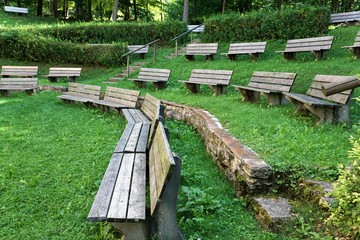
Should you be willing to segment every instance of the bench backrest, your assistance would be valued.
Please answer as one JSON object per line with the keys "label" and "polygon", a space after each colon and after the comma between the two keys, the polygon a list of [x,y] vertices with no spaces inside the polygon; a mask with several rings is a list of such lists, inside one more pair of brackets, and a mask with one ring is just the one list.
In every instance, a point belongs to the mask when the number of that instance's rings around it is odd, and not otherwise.
{"label": "bench backrest", "polygon": [[296,73],[278,72],[261,72],[257,71],[255,72],[254,72],[248,85],[250,87],[275,91],[284,92],[290,92],[291,89],[293,84],[296,77]]}
{"label": "bench backrest", "polygon": [[[199,33],[200,33],[204,32],[205,26],[203,25],[199,27],[198,26],[200,25],[187,25],[187,29],[190,30],[194,29],[192,32]],[[196,29],[193,28],[197,27]]]}
{"label": "bench backrest", "polygon": [[74,83],[70,82],[69,85],[67,94],[74,96],[83,97],[93,99],[95,100],[99,100],[100,95],[101,91],[101,86],[88,85],[84,84]]}
{"label": "bench backrest", "polygon": [[30,77],[36,76],[38,72],[38,66],[2,66],[1,75],[4,76]]}
{"label": "bench backrest", "polygon": [[3,89],[7,88],[16,90],[17,89],[21,90],[22,89],[36,89],[38,85],[38,79],[36,78],[1,78],[0,81],[0,85],[2,89]]}
{"label": "bench backrest", "polygon": [[52,67],[49,69],[49,73],[48,76],[65,77],[79,77],[81,73],[81,68],[64,68]]}
{"label": "bench backrest", "polygon": [[323,37],[310,38],[296,39],[288,40],[286,46],[285,51],[290,51],[288,52],[295,51],[293,52],[307,51],[328,50],[330,49],[333,41],[334,36],[325,36]]}
{"label": "bench backrest", "polygon": [[214,85],[229,85],[233,72],[232,70],[215,70],[197,69],[193,69],[189,81],[190,82],[194,82],[207,84]]}
{"label": "bench backrest", "polygon": [[216,54],[217,52],[218,47],[218,43],[190,43],[192,44],[187,44],[186,51],[185,55],[186,54],[192,55],[190,54],[207,55]]}
{"label": "bench backrest", "polygon": [[154,97],[147,93],[141,107],[141,111],[147,115],[151,121],[151,125],[150,129],[148,145],[149,146],[152,144],[153,138],[157,125],[160,120],[161,102],[160,100]]}
{"label": "bench backrest", "polygon": [[162,81],[168,81],[171,71],[167,69],[149,68],[141,68],[137,78],[140,80],[145,80]]}
{"label": "bench backrest", "polygon": [[260,53],[264,53],[265,51],[266,46],[267,42],[254,42],[252,43],[231,43],[227,54],[241,54]]}
{"label": "bench backrest", "polygon": [[16,7],[8,6],[4,6],[4,10],[7,12],[11,12],[22,13],[28,13],[28,8]]}
{"label": "bench backrest", "polygon": [[349,12],[339,13],[331,14],[330,17],[330,23],[337,23],[348,22],[359,21],[360,19],[360,11],[352,11],[354,12]]}
{"label": "bench backrest", "polygon": [[[135,53],[139,54],[148,53],[149,46],[147,46],[145,47],[140,49],[134,52]],[[145,45],[128,45],[127,47],[129,51],[132,51],[137,49]]]}
{"label": "bench backrest", "polygon": [[119,88],[108,86],[105,91],[104,100],[121,104],[121,105],[128,106],[128,107],[135,108],[137,104],[139,95],[140,95],[140,91],[124,89],[123,88]]}
{"label": "bench backrest", "polygon": [[343,91],[343,92],[335,94],[328,96],[324,96],[322,90],[322,86],[325,84],[333,83],[337,81],[342,81],[347,79],[349,80],[353,79],[357,79],[357,76],[346,76],[326,75],[316,75],[310,87],[307,92],[307,96],[308,95],[315,97],[332,101],[341,104],[347,104],[352,92],[352,90]]}
{"label": "bench backrest", "polygon": [[175,166],[175,163],[166,134],[162,123],[160,122],[157,127],[155,133],[154,139],[152,144],[149,150],[149,174],[150,196],[150,204],[151,214],[153,214],[156,208],[157,203],[162,196],[164,188],[172,173]]}

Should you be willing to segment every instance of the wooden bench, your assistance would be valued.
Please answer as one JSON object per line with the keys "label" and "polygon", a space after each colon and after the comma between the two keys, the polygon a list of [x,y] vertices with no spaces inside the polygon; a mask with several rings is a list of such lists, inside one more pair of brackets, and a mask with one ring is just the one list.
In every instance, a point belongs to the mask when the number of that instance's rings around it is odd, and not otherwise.
{"label": "wooden bench", "polygon": [[19,7],[5,6],[4,7],[5,12],[12,12],[22,14],[26,13],[27,15],[28,11],[28,8]]}
{"label": "wooden bench", "polygon": [[101,86],[88,85],[70,82],[69,84],[68,91],[57,97],[68,103],[75,102],[79,102],[84,103],[87,105],[92,105],[93,102],[99,100],[101,93]]}
{"label": "wooden bench", "polygon": [[358,78],[355,76],[345,76],[323,75],[316,75],[311,85],[306,94],[292,93],[284,93],[287,99],[294,104],[296,109],[296,113],[305,115],[306,114],[311,113],[316,116],[319,120],[319,122],[342,122],[346,123],[350,122],[349,115],[349,108],[352,94],[354,90],[349,90],[334,94],[330,96],[325,97],[322,92],[322,86],[326,84],[330,84],[339,81],[349,80]]}
{"label": "wooden bench", "polygon": [[65,68],[51,67],[49,70],[49,71],[48,75],[44,75],[49,79],[50,82],[56,82],[57,80],[57,78],[65,77],[70,78],[70,81],[76,81],[76,78],[80,76],[82,68]]}
{"label": "wooden bench", "polygon": [[195,56],[199,55],[204,56],[206,60],[213,60],[215,55],[216,55],[218,47],[218,43],[190,43],[192,44],[187,44],[185,55],[184,55],[186,59],[190,61],[194,61],[195,60]]}
{"label": "wooden bench", "polygon": [[352,23],[360,21],[360,11],[355,11],[351,12],[348,12],[331,14],[330,17],[330,22],[331,24],[346,23]]}
{"label": "wooden bench", "polygon": [[[134,52],[135,54],[139,54],[139,57],[143,59],[145,58],[145,54],[149,53],[148,52],[149,46],[147,46],[145,47],[140,49]],[[133,51],[145,45],[128,45],[127,47],[129,51]]]}
{"label": "wooden bench", "polygon": [[199,93],[200,91],[200,85],[203,84],[208,85],[213,88],[215,96],[216,95],[224,94],[226,93],[226,89],[230,82],[233,72],[232,70],[213,70],[197,69],[193,69],[189,81],[185,81],[179,80],[179,82],[181,82],[193,93]]}
{"label": "wooden bench", "polygon": [[199,25],[187,25],[188,32],[189,30],[193,30],[191,31],[195,33],[200,33],[204,32],[205,26],[203,25],[199,27]]}
{"label": "wooden bench", "polygon": [[0,94],[3,95],[7,95],[12,91],[24,91],[29,94],[37,93],[36,92],[36,91],[38,87],[38,79],[36,78],[28,77],[25,77],[21,78],[1,78],[0,81]]}
{"label": "wooden bench", "polygon": [[141,87],[139,88],[146,87],[147,82],[151,82],[157,89],[162,89],[166,88],[170,75],[171,71],[167,69],[149,68],[141,68],[137,78],[135,79],[130,78],[127,80],[130,80],[134,82],[136,86]]}
{"label": "wooden bench", "polygon": [[[154,119],[146,115],[147,107],[142,105],[143,113],[147,116],[143,122],[143,116],[139,117],[133,117],[141,111],[133,111],[136,109],[124,109],[126,119],[129,121],[115,150],[103,178],[88,216],[88,221],[106,221],[118,229],[125,235],[125,239],[149,239],[155,236],[159,239],[182,239],[182,236],[177,226],[176,219],[176,206],[178,189],[180,178],[181,160],[172,154],[164,128],[161,122],[156,121],[160,107],[160,102],[158,99]],[[148,132],[148,139],[141,134],[147,131],[145,129],[149,130],[149,122],[157,122],[152,134]],[[149,95],[147,95],[143,103],[153,105],[149,101],[156,99]],[[150,205],[148,210],[146,193],[149,192]],[[149,181],[147,184],[147,172],[149,172]],[[148,192],[146,186],[150,186]]]}
{"label": "wooden bench", "polygon": [[35,77],[38,73],[38,66],[2,66],[2,67],[0,75],[1,76],[8,78],[6,77]]}
{"label": "wooden bench", "polygon": [[326,50],[327,52],[331,47],[333,40],[334,36],[326,36],[324,37],[308,38],[298,39],[288,40],[284,51],[275,51],[283,54],[286,60],[290,60],[295,59],[296,53],[299,52],[312,52],[316,59],[322,59]]}
{"label": "wooden bench", "polygon": [[296,77],[296,73],[278,72],[260,72],[256,71],[253,74],[247,86],[233,85],[240,94],[244,96],[243,101],[250,102],[256,102],[260,100],[260,93],[267,99],[270,105],[279,105],[287,103],[285,96],[284,98],[283,92],[290,92],[291,89]]}
{"label": "wooden bench", "polygon": [[229,47],[229,49],[227,53],[222,53],[222,55],[226,55],[230,60],[235,60],[237,56],[238,55],[242,55],[246,54],[251,55],[251,56],[253,60],[257,60],[259,57],[261,53],[262,55],[265,51],[266,46],[267,42],[256,42],[252,43],[231,43]]}
{"label": "wooden bench", "polygon": [[360,32],[358,32],[353,45],[351,46],[344,46],[341,48],[348,48],[358,60],[360,57]]}
{"label": "wooden bench", "polygon": [[125,108],[134,108],[137,106],[138,98],[140,94],[140,92],[135,90],[129,90],[127,89],[119,88],[108,86],[105,91],[104,98],[100,100],[94,100],[93,103],[96,106],[100,107],[103,111],[107,111],[111,109],[114,109],[119,110]]}

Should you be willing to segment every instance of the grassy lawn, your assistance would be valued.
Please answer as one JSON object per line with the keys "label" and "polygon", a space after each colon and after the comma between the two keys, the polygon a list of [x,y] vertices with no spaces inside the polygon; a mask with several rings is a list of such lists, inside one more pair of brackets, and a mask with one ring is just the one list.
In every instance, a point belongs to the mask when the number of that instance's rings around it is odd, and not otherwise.
{"label": "grassy lawn", "polygon": [[[58,93],[41,92],[34,96],[16,93],[8,97],[0,97],[0,239],[110,239],[114,237],[108,225],[87,223],[86,217],[113,150],[125,126],[125,121],[114,114],[106,114],[77,105],[66,105],[55,99]],[[219,53],[214,60],[208,62],[199,57],[195,62],[187,62],[183,56],[172,59],[167,58],[174,48],[161,48],[157,50],[158,55],[156,65],[152,61],[152,51],[146,57],[146,67],[166,68],[172,71],[168,87],[164,90],[156,90],[152,85],[140,90],[142,95],[149,93],[159,98],[205,109],[217,117],[225,128],[234,136],[256,152],[278,172],[292,173],[296,176],[325,180],[334,180],[338,175],[337,167],[339,163],[348,165],[349,137],[360,135],[360,103],[352,102],[350,111],[351,125],[316,124],[315,118],[294,116],[294,109],[292,105],[269,107],[265,100],[252,104],[242,102],[242,97],[230,85],[226,95],[215,97],[207,87],[203,86],[200,94],[191,94],[178,80],[188,80],[192,69],[224,69],[235,70],[231,84],[246,85],[254,71],[279,71],[294,72],[298,74],[292,91],[305,93],[316,74],[355,75],[359,73],[360,61],[354,59],[349,52],[341,47],[352,44],[359,28],[354,26],[329,31],[328,35],[335,35],[333,47],[323,60],[315,61],[310,53],[298,54],[296,61],[287,62],[274,51],[284,49],[285,41],[269,41],[265,54],[256,63],[247,56],[240,56],[237,61],[230,61],[219,54],[227,51],[228,43],[220,43]],[[179,198],[179,226],[188,239],[274,239],[301,238],[290,227],[290,237],[270,233],[260,229],[252,214],[246,209],[244,200],[235,199],[235,192],[216,168],[198,136],[190,127],[175,121],[168,121],[172,148],[183,159],[182,180]],[[120,71],[124,67],[109,68],[80,66],[83,72],[77,82],[106,87],[105,81]],[[0,27],[9,27],[41,23],[48,24],[57,23],[50,20],[44,22],[38,18],[16,17],[0,14]],[[10,59],[0,59],[1,65],[39,65],[39,75],[46,74],[50,66],[75,66],[71,64],[20,62]],[[111,85],[131,89],[137,89],[132,82],[125,80]],[[58,83],[51,83],[41,76],[38,82],[42,85],[68,85],[67,81],[62,80]],[[356,89],[355,96],[360,97],[360,89]],[[142,61],[137,56],[131,62]]]}

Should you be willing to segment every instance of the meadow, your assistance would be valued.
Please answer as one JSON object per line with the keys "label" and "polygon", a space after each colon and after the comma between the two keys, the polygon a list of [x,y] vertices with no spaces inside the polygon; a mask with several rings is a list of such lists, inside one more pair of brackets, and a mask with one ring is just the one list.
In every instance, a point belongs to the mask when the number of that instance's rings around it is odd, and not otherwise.
{"label": "meadow", "polygon": [[[56,99],[58,93],[48,92],[40,92],[32,96],[16,93],[0,98],[0,239],[111,239],[117,236],[107,224],[91,224],[85,220],[111,155],[125,125],[125,120],[113,113],[102,113],[96,110],[89,110],[80,105],[67,105]],[[292,91],[305,93],[316,74],[344,75],[357,75],[360,64],[343,46],[352,44],[360,27],[351,27],[332,29],[327,34],[335,36],[334,45],[323,60],[315,61],[309,53],[299,54],[296,60],[287,62],[275,51],[284,49],[285,41],[269,41],[266,52],[258,61],[251,61],[248,56],[242,56],[231,62],[219,53],[226,52],[229,43],[220,43],[220,48],[214,61],[206,61],[200,57],[194,62],[187,62],[183,56],[169,59],[168,55],[174,51],[173,47],[159,48],[156,64],[150,51],[145,60],[147,67],[166,68],[172,71],[168,87],[164,90],[156,90],[153,85],[141,90],[141,95],[149,93],[158,98],[205,109],[218,118],[222,125],[235,137],[258,153],[280,175],[287,173],[297,178],[308,178],[334,181],[338,174],[338,163],[349,164],[348,153],[351,146],[348,138],[360,136],[360,103],[352,102],[350,112],[351,124],[318,124],[313,117],[294,116],[294,106],[269,107],[264,99],[259,103],[244,103],[241,96],[230,85],[226,96],[212,96],[212,91],[203,85],[201,94],[191,94],[178,80],[188,80],[192,69],[229,69],[234,71],[231,84],[246,85],[254,71],[279,71],[294,72],[298,74]],[[298,222],[294,223],[285,234],[274,234],[260,228],[252,213],[248,211],[245,200],[235,198],[235,191],[216,168],[209,154],[207,154],[200,138],[192,128],[180,122],[166,121],[171,133],[171,147],[183,159],[182,185],[179,197],[178,221],[181,229],[189,239],[303,239],[306,233],[300,229],[305,225]],[[105,81],[125,67],[109,68],[80,66],[83,70],[78,82],[106,87]],[[50,66],[75,66],[70,64],[24,62],[3,58],[0,65],[39,65],[39,75],[46,74]],[[8,27],[22,27],[26,24],[37,24],[43,20],[35,19],[27,22],[25,18],[10,18],[0,13],[1,25]],[[130,89],[137,89],[131,81],[123,80],[110,85]],[[52,85],[46,78],[40,77],[39,85]],[[131,58],[131,62],[144,61],[135,56]],[[355,98],[360,96],[360,89],[356,89]],[[68,85],[64,80],[54,85]],[[283,183],[282,179],[276,179],[279,185]],[[314,221],[314,217],[309,216],[307,220]],[[48,21],[43,24],[57,23]]]}

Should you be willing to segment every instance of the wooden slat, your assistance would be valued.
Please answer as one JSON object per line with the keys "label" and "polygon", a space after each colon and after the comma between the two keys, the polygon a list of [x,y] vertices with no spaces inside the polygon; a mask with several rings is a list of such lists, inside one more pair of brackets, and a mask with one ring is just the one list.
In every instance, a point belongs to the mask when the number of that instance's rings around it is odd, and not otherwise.
{"label": "wooden slat", "polygon": [[147,144],[149,138],[150,128],[150,124],[148,123],[143,123],[137,146],[135,151],[138,152],[146,152]]}
{"label": "wooden slat", "polygon": [[96,195],[90,211],[87,218],[91,221],[102,221],[106,220],[108,211],[110,204],[115,185],[116,180],[118,175],[118,172],[122,162],[123,154],[114,153],[111,158],[110,162],[108,166]]}
{"label": "wooden slat", "polygon": [[7,76],[25,76],[32,77],[37,75],[38,70],[38,66],[2,66],[2,69],[0,75]]}
{"label": "wooden slat", "polygon": [[50,77],[79,77],[81,73],[81,68],[63,68],[51,67],[47,76]]}
{"label": "wooden slat", "polygon": [[255,42],[253,43],[234,43],[230,44],[229,49],[227,54],[240,54],[259,53],[264,53],[265,51],[266,46],[267,42]]}
{"label": "wooden slat", "polygon": [[128,123],[135,123],[135,120],[132,115],[129,111],[129,109],[122,109],[122,112],[126,119]]}
{"label": "wooden slat", "polygon": [[135,152],[138,142],[142,127],[142,123],[136,123],[133,129],[132,130],[127,143],[126,142],[126,146],[124,150],[126,152]]}
{"label": "wooden slat", "polygon": [[289,92],[291,88],[291,86],[281,85],[268,84],[260,83],[256,83],[252,82],[248,84],[249,87],[253,87],[254,88],[270,90],[274,91],[283,92]]}
{"label": "wooden slat", "polygon": [[109,210],[107,216],[108,221],[120,221],[126,219],[127,213],[127,208],[129,201],[130,194],[131,188],[132,172],[134,163],[135,153],[125,153],[123,156],[122,164],[121,164],[118,175],[121,176],[117,178],[117,180],[114,189],[112,198],[110,204]]}
{"label": "wooden slat", "polygon": [[114,152],[118,153],[121,152],[126,152],[124,151],[128,141],[129,141],[129,137],[132,131],[135,126],[135,123],[129,121],[125,128],[121,136],[121,137],[116,146]]}
{"label": "wooden slat", "polygon": [[135,153],[135,159],[133,173],[131,188],[129,202],[128,206],[127,219],[142,220],[146,220],[146,197],[146,153]]}
{"label": "wooden slat", "polygon": [[191,55],[198,54],[207,55],[212,54],[216,54],[218,46],[218,43],[205,43],[201,44],[193,43],[192,44],[188,44],[186,48],[186,52],[185,55]]}
{"label": "wooden slat", "polygon": [[[105,92],[104,100],[107,101],[119,104],[130,107],[135,108],[138,100],[138,96],[141,95],[139,91],[124,89],[112,87],[107,87],[106,91]],[[101,100],[99,103],[102,104]]]}
{"label": "wooden slat", "polygon": [[[149,46],[147,46],[134,52],[135,53],[139,54],[148,53]],[[145,45],[128,45],[127,47],[129,51],[132,51],[141,47]]]}

